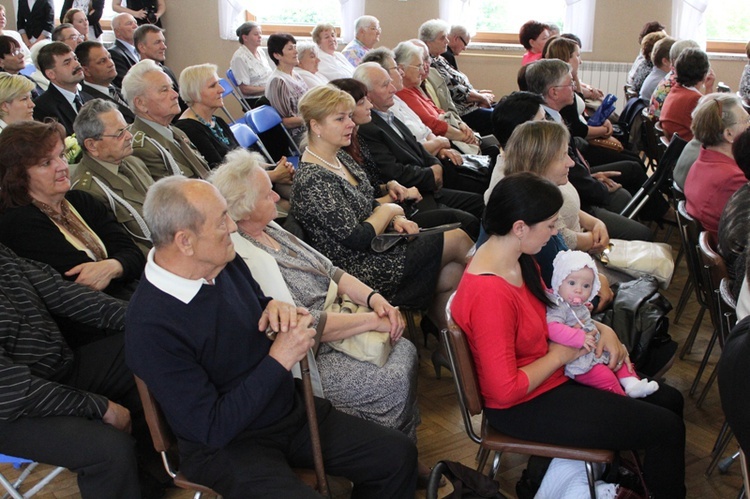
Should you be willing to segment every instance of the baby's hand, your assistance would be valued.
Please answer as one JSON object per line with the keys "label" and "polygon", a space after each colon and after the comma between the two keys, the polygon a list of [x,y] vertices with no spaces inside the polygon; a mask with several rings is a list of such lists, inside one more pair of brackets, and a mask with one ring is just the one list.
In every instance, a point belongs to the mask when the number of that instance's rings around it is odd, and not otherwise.
{"label": "baby's hand", "polygon": [[592,313],[594,309],[594,307],[592,303],[588,301],[584,303],[585,307],[588,309],[589,313]]}
{"label": "baby's hand", "polygon": [[587,332],[585,335],[585,339],[584,343],[583,348],[586,348],[587,351],[590,352],[596,348],[596,332]]}

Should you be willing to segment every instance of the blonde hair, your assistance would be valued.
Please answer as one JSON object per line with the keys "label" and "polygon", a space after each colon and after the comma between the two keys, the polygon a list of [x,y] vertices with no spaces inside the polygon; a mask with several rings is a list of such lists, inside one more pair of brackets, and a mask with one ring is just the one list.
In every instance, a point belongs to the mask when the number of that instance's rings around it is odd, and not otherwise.
{"label": "blonde hair", "polygon": [[327,31],[331,31],[336,37],[336,30],[333,24],[327,23],[318,23],[314,28],[311,33],[312,39],[314,43],[319,44],[321,41],[322,34]]}
{"label": "blonde hair", "polygon": [[189,66],[182,70],[179,77],[180,97],[189,105],[201,102],[201,91],[210,78],[217,75],[218,67],[214,64],[208,63],[204,64]]}
{"label": "blonde hair", "polygon": [[303,95],[298,104],[298,110],[304,121],[310,135],[310,124],[312,120],[321,122],[327,117],[334,113],[343,106],[347,107],[350,111],[354,110],[356,104],[352,96],[346,92],[331,85],[321,85],[310,90]]}
{"label": "blonde hair", "polygon": [[517,126],[513,132],[504,149],[505,175],[528,171],[544,177],[549,166],[569,140],[569,131],[564,125],[549,121],[530,121]]}
{"label": "blonde hair", "polygon": [[[32,91],[35,87],[33,83],[22,75],[13,75],[5,73],[0,73],[0,104],[13,101],[23,95]],[[0,106],[0,118],[4,118],[6,115]]]}

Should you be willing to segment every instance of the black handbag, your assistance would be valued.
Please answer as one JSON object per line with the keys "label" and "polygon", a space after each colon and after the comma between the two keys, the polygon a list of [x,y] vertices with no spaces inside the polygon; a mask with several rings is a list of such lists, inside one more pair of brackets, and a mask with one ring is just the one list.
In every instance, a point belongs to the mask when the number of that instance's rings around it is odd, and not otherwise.
{"label": "black handbag", "polygon": [[437,494],[441,477],[445,476],[447,480],[451,482],[454,490],[451,494],[441,499],[506,499],[499,491],[499,482],[479,472],[460,463],[451,461],[440,461],[434,467],[429,477],[426,492],[426,499],[438,499]]}

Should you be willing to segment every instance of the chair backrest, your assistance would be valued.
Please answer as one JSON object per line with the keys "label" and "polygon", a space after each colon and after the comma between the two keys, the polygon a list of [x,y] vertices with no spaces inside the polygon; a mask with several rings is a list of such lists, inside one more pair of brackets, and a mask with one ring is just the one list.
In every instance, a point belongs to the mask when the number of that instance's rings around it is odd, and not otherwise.
{"label": "chair backrest", "polygon": [[276,110],[270,106],[264,105],[247,112],[245,116],[246,121],[253,129],[257,133],[263,133],[282,123],[282,118]]}
{"label": "chair backrest", "polygon": [[702,277],[712,321],[715,328],[722,333],[720,337],[722,346],[725,335],[724,330],[725,326],[721,303],[720,289],[721,281],[728,277],[726,266],[723,258],[715,250],[716,245],[713,237],[708,231],[702,231],[699,236],[699,256],[703,270]]}
{"label": "chair backrest", "polygon": [[447,351],[453,375],[460,406],[467,434],[475,443],[481,443],[481,437],[475,432],[471,417],[481,413],[483,409],[483,403],[474,361],[465,333],[453,320],[450,313],[450,307],[455,294],[450,297],[446,306],[446,313],[448,328],[442,331],[443,342]]}
{"label": "chair backrest", "polygon": [[702,268],[697,248],[699,235],[704,230],[699,222],[687,213],[685,200],[681,200],[678,204],[676,212],[677,222],[686,259],[688,265],[689,277],[692,281],[696,290],[698,302],[703,306],[707,306],[707,298],[701,277],[702,272]]}
{"label": "chair backrest", "polygon": [[169,463],[167,454],[172,447],[176,447],[176,438],[167,423],[159,404],[154,397],[143,380],[135,376],[136,385],[138,390],[144,411],[145,418],[150,432],[155,450],[162,454],[165,467],[170,475],[174,478],[176,474],[175,468]]}
{"label": "chair backrest", "polygon": [[256,133],[247,125],[243,123],[234,123],[230,127],[236,139],[240,146],[244,148],[248,148],[256,144],[259,139]]}
{"label": "chair backrest", "polygon": [[[225,82],[231,87],[231,93],[235,98],[238,102],[244,111],[250,110],[250,106],[245,100],[239,88],[237,81],[231,68],[226,71],[227,80],[222,80],[222,86],[226,90]],[[226,92],[224,96],[228,95]]]}
{"label": "chair backrest", "polygon": [[655,166],[663,154],[663,148],[659,140],[659,134],[657,133],[655,124],[656,120],[648,116],[648,110],[646,107],[642,112],[643,117],[642,138],[644,147],[644,151],[648,157],[651,166]]}
{"label": "chair backrest", "polygon": [[221,97],[225,97],[233,92],[233,88],[230,83],[225,79],[220,77],[219,82],[222,87],[224,91]]}
{"label": "chair backrest", "polygon": [[231,68],[226,71],[226,76],[229,81],[234,87],[238,87],[238,84],[233,72]]}
{"label": "chair backrest", "polygon": [[682,138],[675,132],[670,142],[659,163],[661,167],[666,167],[671,172],[674,168],[687,143],[687,141]]}
{"label": "chair backrest", "polygon": [[673,197],[677,202],[681,201],[685,201],[685,195],[683,189],[679,186],[675,180],[673,180],[672,187],[672,193]]}

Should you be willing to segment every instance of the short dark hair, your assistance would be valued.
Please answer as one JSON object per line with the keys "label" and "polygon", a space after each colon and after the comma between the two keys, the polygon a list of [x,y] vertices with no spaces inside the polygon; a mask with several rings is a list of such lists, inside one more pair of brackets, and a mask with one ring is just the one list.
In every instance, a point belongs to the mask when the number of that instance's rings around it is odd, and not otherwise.
{"label": "short dark hair", "polygon": [[504,147],[517,126],[530,120],[539,110],[540,105],[544,102],[540,94],[524,91],[516,91],[502,98],[494,107],[491,118],[493,134],[497,139],[501,147]]}
{"label": "short dark hair", "polygon": [[690,87],[695,85],[702,81],[708,73],[710,66],[707,54],[701,49],[688,48],[682,52],[675,63],[676,81],[685,87]]}
{"label": "short dark hair", "polygon": [[519,68],[517,75],[517,81],[518,89],[522,91],[528,91],[528,85],[526,79],[526,72],[529,65],[524,65]]}
{"label": "short dark hair", "polygon": [[343,78],[337,79],[328,82],[332,85],[346,92],[351,95],[355,102],[358,102],[368,94],[367,86],[360,81],[352,78]]}
{"label": "short dark hair", "polygon": [[645,36],[651,33],[665,30],[665,26],[658,21],[652,21],[644,24],[644,25],[639,35],[638,42],[640,44]]}
{"label": "short dark hair", "polygon": [[138,27],[135,31],[133,37],[133,45],[138,52],[138,45],[144,42],[146,37],[150,33],[165,32],[164,29],[152,24],[145,24]]}
{"label": "short dark hair", "polygon": [[[506,176],[494,187],[486,206],[482,220],[482,224],[488,235],[504,235],[510,232],[515,222],[522,221],[527,225],[531,226],[549,219],[560,210],[563,200],[559,188],[547,180],[531,172],[522,172]],[[532,255],[522,254],[519,260],[521,267],[524,283],[532,294],[543,303],[548,304],[549,300],[545,295],[537,264]]]}
{"label": "short dark hair", "polygon": [[275,54],[283,52],[283,48],[290,42],[296,44],[296,40],[290,33],[275,33],[270,35],[267,41],[267,53],[278,67],[279,61],[275,56]]}
{"label": "short dark hair", "polygon": [[539,36],[544,30],[550,28],[547,24],[532,20],[530,20],[522,25],[519,32],[519,41],[527,50],[531,50],[530,40],[538,38]]}
{"label": "short dark hair", "polygon": [[74,51],[69,46],[62,42],[56,41],[44,46],[39,50],[37,58],[37,65],[40,71],[46,76],[46,70],[55,68],[55,56],[64,56]]}
{"label": "short dark hair", "polygon": [[[72,24],[68,23],[61,23],[52,30],[51,35],[51,41],[62,41],[62,31],[66,29],[70,28],[75,30],[75,28]],[[79,34],[77,30],[76,29],[76,34]]]}
{"label": "short dark hair", "polygon": [[104,48],[104,46],[102,43],[95,41],[84,41],[76,47],[75,52],[77,58],[82,66],[88,66],[89,62],[89,54],[92,49],[97,47]]}
{"label": "short dark hair", "polygon": [[20,49],[20,45],[17,40],[11,37],[3,34],[0,38],[0,59],[10,54],[16,50]]}
{"label": "short dark hair", "polygon": [[43,123],[34,121],[21,121],[8,125],[0,135],[0,213],[12,207],[25,206],[31,203],[31,197],[29,193],[29,180],[28,169],[37,164],[50,153],[59,141],[64,141],[66,135],[64,127],[55,121],[51,120]]}

